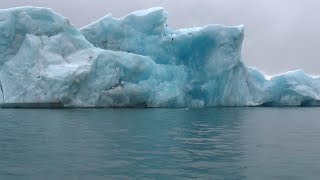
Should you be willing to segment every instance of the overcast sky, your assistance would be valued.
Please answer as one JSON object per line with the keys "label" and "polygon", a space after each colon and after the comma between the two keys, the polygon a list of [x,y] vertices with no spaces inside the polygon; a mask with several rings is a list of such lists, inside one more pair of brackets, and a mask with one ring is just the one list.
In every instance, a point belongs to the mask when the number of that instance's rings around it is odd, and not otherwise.
{"label": "overcast sky", "polygon": [[243,54],[245,63],[249,66],[258,68],[268,74],[275,74],[291,70],[302,69],[308,73],[316,75],[320,75],[320,4],[320,0],[0,0],[0,9],[27,5],[49,7],[69,18],[72,23],[79,27],[83,26],[111,12],[114,16],[119,17],[123,16],[135,10],[149,8],[155,6],[163,6],[169,13],[169,26],[174,29],[197,26],[201,26],[206,24],[245,25],[245,40],[243,48]]}

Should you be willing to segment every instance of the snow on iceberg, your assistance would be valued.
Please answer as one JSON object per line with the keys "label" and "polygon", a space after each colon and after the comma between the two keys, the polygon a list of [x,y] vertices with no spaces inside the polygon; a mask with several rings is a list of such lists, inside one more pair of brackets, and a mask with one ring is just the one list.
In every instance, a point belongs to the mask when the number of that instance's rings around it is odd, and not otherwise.
{"label": "snow on iceberg", "polygon": [[14,104],[35,105],[58,103],[65,107],[188,107],[197,108],[219,106],[320,106],[320,79],[309,76],[300,70],[290,72],[268,79],[256,69],[248,68],[242,63],[241,48],[244,34],[243,26],[232,27],[217,25],[208,25],[204,27],[185,29],[175,31],[168,28],[166,24],[168,13],[161,8],[155,8],[134,12],[122,18],[113,18],[110,14],[79,30],[68,22],[69,20],[47,8],[23,7],[10,9],[0,10],[0,96],[2,105]]}

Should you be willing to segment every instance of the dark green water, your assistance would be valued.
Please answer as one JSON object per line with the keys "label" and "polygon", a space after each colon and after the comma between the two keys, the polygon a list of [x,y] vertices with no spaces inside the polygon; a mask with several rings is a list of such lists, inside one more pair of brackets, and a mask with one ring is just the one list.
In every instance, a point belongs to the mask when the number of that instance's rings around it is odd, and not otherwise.
{"label": "dark green water", "polygon": [[118,179],[190,179],[194,178],[203,179],[291,179],[319,179],[320,175],[320,108],[215,108],[194,110],[174,109],[73,109],[51,110],[32,110],[4,109],[0,110],[0,179]]}

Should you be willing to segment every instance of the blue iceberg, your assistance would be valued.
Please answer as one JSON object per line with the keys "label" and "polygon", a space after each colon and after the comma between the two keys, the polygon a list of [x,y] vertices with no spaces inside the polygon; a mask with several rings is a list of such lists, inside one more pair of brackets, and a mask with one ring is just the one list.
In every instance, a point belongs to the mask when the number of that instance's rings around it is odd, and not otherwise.
{"label": "blue iceberg", "polygon": [[65,107],[169,107],[180,108],[184,107],[197,108],[220,106],[320,106],[320,78],[313,77],[306,74],[301,70],[293,71],[267,79],[262,73],[255,69],[246,67],[242,61],[241,51],[244,34],[244,26],[233,27],[218,25],[210,25],[188,29],[174,30],[168,28],[166,24],[168,13],[161,8],[154,8],[134,12],[122,18],[115,18],[110,14],[97,21],[82,28],[78,29],[70,23],[68,19],[47,8],[24,7],[0,10],[0,102],[3,106],[13,104],[24,104],[25,106],[37,104],[59,104]]}

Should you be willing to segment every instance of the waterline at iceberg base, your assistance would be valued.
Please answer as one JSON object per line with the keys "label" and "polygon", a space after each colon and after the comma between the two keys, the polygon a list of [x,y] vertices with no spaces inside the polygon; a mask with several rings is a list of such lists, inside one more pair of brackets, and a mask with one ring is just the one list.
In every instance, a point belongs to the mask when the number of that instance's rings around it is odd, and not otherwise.
{"label": "waterline at iceberg base", "polygon": [[246,67],[242,62],[241,49],[244,33],[243,26],[231,27],[227,26],[215,25],[173,31],[166,26],[167,12],[160,8],[155,8],[134,12],[122,18],[115,18],[109,15],[80,29],[70,24],[68,19],[47,8],[24,7],[0,10],[0,79],[1,83],[0,100],[3,107],[18,106],[86,107],[172,107],[177,108],[184,107],[197,108],[219,106],[320,106],[320,79],[307,75],[301,70],[294,71],[275,76],[267,80],[262,73],[255,69]]}

